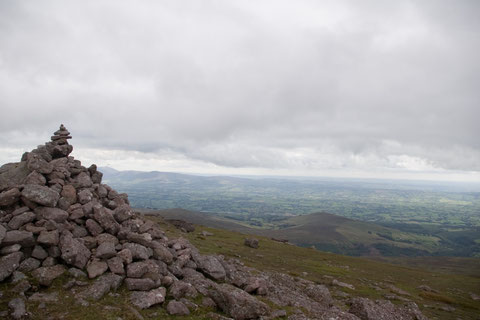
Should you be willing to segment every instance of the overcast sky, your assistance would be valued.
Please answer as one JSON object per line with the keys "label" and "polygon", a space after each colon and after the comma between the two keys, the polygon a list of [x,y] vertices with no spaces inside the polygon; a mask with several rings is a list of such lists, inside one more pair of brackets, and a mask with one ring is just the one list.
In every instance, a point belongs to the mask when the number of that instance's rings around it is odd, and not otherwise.
{"label": "overcast sky", "polygon": [[212,0],[192,1],[38,1],[0,0],[0,163],[18,161],[22,153],[48,140],[60,123],[64,123],[73,135],[74,155],[86,165],[93,162],[122,169],[215,173],[383,177],[480,181],[480,1],[451,0],[393,1]]}

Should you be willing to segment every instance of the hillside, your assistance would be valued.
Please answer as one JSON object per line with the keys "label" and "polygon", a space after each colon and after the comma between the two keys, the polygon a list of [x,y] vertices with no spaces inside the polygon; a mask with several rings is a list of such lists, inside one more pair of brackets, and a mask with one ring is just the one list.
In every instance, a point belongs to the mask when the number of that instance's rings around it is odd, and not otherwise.
{"label": "hillside", "polygon": [[220,228],[239,232],[289,240],[290,242],[303,247],[314,247],[319,250],[337,253],[360,256],[386,256],[429,255],[438,250],[440,239],[432,236],[420,235],[385,227],[369,222],[364,222],[326,213],[319,213],[290,217],[275,221],[270,228],[261,228],[252,226],[237,220],[212,214],[191,211],[180,209],[168,209],[166,210],[140,210],[149,215],[158,215],[170,219],[182,219],[194,223],[216,228]]}

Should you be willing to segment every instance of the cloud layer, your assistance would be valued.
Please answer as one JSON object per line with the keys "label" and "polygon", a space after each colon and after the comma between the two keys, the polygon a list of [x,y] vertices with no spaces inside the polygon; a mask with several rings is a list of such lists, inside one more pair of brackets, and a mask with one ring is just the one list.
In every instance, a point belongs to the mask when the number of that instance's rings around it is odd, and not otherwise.
{"label": "cloud layer", "polygon": [[480,171],[480,98],[480,63],[477,55],[480,50],[480,3],[476,1],[321,1],[206,1],[1,1],[0,8],[0,143],[6,159],[15,148],[31,149],[62,122],[73,132],[76,150],[115,150],[139,159],[151,157],[171,159],[188,167],[188,160],[201,170],[201,165],[235,169],[250,168],[318,174],[330,170],[389,171]]}

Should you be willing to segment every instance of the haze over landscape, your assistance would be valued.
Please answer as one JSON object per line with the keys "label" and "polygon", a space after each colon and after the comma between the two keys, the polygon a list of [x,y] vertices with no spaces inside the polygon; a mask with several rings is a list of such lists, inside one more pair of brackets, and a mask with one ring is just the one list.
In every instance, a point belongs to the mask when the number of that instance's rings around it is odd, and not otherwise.
{"label": "haze over landscape", "polygon": [[480,181],[479,107],[480,64],[477,54],[480,48],[479,1],[201,1],[125,1],[87,1],[1,1],[0,9],[0,163],[18,161],[18,155],[38,143],[38,137],[48,135],[52,128],[63,122],[74,133],[75,155],[87,162],[122,170],[165,171],[214,174],[248,174],[356,177]]}

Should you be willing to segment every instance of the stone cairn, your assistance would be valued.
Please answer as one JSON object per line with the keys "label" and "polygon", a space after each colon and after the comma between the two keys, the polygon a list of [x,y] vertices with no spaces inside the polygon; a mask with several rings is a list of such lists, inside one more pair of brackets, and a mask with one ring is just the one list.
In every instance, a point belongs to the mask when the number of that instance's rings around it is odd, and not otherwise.
{"label": "stone cairn", "polygon": [[[344,312],[332,305],[332,299],[327,287],[305,280],[299,280],[283,274],[263,272],[246,267],[240,261],[216,255],[201,255],[197,249],[184,238],[169,239],[158,225],[131,210],[127,194],[120,194],[102,182],[102,175],[94,164],[87,168],[70,156],[73,148],[67,141],[72,136],[62,124],[48,142],[23,155],[20,162],[6,164],[0,167],[0,283],[10,283],[9,290],[18,296],[7,303],[11,311],[0,310],[0,317],[10,316],[16,319],[28,317],[32,312],[30,302],[53,303],[59,299],[58,293],[45,293],[45,288],[51,286],[58,277],[66,275],[68,282],[63,286],[74,294],[76,303],[85,306],[124,285],[130,292],[130,303],[140,310],[156,305],[165,305],[166,311],[173,315],[186,315],[198,307],[192,300],[200,295],[202,305],[222,312],[235,319],[270,319],[286,316],[286,310],[274,310],[254,296],[260,294],[279,307],[293,306],[295,319],[302,319],[303,312],[308,312],[310,318],[327,319],[330,315],[344,319],[360,319],[353,314]],[[211,319],[227,319],[216,313],[210,313]],[[397,319],[415,319],[407,316]],[[403,315],[411,314],[401,309]]]}

